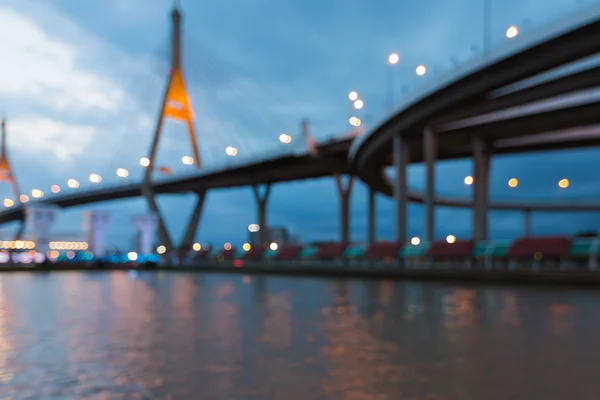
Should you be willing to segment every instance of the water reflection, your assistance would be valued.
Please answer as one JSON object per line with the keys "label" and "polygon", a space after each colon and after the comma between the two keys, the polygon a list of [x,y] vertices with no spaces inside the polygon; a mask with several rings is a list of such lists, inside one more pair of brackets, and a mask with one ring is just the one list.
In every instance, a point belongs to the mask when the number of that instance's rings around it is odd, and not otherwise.
{"label": "water reflection", "polygon": [[45,274],[0,274],[0,398],[119,399],[137,398],[160,399],[467,399],[596,399],[600,394],[600,384],[593,367],[600,364],[600,356],[595,350],[600,341],[600,294],[593,291],[515,287],[472,286],[288,277],[213,275],[141,272],[136,277],[126,272],[82,273],[72,272]]}

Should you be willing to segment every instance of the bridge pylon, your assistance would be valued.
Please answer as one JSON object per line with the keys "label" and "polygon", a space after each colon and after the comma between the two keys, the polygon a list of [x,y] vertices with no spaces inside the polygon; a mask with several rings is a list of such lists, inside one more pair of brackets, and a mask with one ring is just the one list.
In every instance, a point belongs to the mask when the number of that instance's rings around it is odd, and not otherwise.
{"label": "bridge pylon", "polygon": [[[1,122],[0,157],[0,182],[6,182],[10,184],[15,198],[14,203],[18,202],[20,197],[20,192],[18,183],[8,157],[8,153],[6,145],[6,120],[4,117]],[[25,222],[23,221],[16,235],[15,239],[21,239],[25,228]]]}
{"label": "bridge pylon", "polygon": [[[200,169],[201,163],[194,123],[194,115],[184,78],[182,59],[182,45],[181,22],[182,18],[179,1],[175,0],[171,15],[172,21],[172,43],[171,47],[172,55],[170,73],[159,112],[155,130],[148,158],[150,163],[146,169],[142,186],[142,193],[148,203],[149,208],[157,217],[158,221],[157,232],[159,241],[167,247],[168,251],[176,250],[156,201],[152,183],[152,173],[155,169],[157,152],[165,120],[170,119],[185,123],[187,127],[189,139],[191,145],[196,168]],[[192,214],[188,227],[197,227],[203,204],[204,195],[202,192],[199,197],[197,206]],[[182,244],[179,249],[190,246],[195,232],[191,233],[187,230]]]}

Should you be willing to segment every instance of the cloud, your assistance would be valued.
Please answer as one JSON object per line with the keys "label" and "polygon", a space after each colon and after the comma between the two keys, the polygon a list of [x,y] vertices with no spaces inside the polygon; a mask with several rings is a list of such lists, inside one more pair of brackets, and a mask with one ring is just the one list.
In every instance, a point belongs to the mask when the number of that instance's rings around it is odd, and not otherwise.
{"label": "cloud", "polygon": [[91,108],[102,111],[112,111],[118,108],[125,95],[119,86],[110,81],[79,67],[77,63],[77,49],[65,42],[58,40],[43,30],[31,20],[7,8],[0,8],[0,43],[3,59],[11,62],[0,62],[0,89],[4,96],[26,97],[33,101],[42,102],[62,112],[66,111],[71,112]]}

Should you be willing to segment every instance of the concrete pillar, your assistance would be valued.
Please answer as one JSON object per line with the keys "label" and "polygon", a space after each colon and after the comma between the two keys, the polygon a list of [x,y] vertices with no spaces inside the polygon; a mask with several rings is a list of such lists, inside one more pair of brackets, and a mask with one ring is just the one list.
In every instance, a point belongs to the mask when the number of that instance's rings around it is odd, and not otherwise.
{"label": "concrete pillar", "polygon": [[407,218],[408,196],[407,173],[407,169],[409,161],[409,156],[408,141],[400,136],[396,136],[393,141],[393,156],[395,173],[394,184],[394,198],[396,213],[396,240],[400,243],[406,243],[407,239]]}
{"label": "concrete pillar", "polygon": [[427,242],[433,242],[435,235],[435,170],[437,158],[437,136],[430,127],[427,127],[424,132],[424,159],[426,168],[425,191],[425,237]]}
{"label": "concrete pillar", "polygon": [[260,243],[263,247],[267,245],[268,237],[268,230],[266,212],[267,214],[267,206],[271,188],[270,184],[266,184],[264,192],[261,194],[258,186],[256,185],[252,186],[253,190],[257,204],[258,224],[260,229],[259,231]]}
{"label": "concrete pillar", "polygon": [[[138,248],[136,249],[141,255],[146,255],[154,253],[153,245],[153,241],[158,225],[158,217],[153,213],[144,214],[133,216],[133,222],[138,234]],[[173,249],[166,249],[169,251]]]}
{"label": "concrete pillar", "polygon": [[349,243],[350,239],[350,198],[354,181],[354,177],[350,175],[348,176],[348,180],[345,186],[341,175],[336,174],[335,176],[340,202],[340,243]]}
{"label": "concrete pillar", "polygon": [[109,212],[103,211],[91,211],[84,213],[84,220],[83,224],[87,234],[88,249],[97,257],[100,257],[106,255],[107,246],[106,243],[106,235],[110,222],[110,216]]}
{"label": "concrete pillar", "polygon": [[529,209],[525,209],[524,212],[524,236],[526,237],[530,237],[531,235],[531,210]]}
{"label": "concrete pillar", "polygon": [[491,156],[490,152],[482,138],[474,135],[472,144],[473,148],[474,166],[474,182],[473,201],[474,205],[473,216],[473,238],[476,240],[487,240],[488,232],[488,205],[489,183],[489,175]]}
{"label": "concrete pillar", "polygon": [[376,195],[375,191],[371,188],[369,188],[368,212],[368,236],[367,234],[369,244],[373,244],[376,240],[376,211],[375,213],[376,205]]}
{"label": "concrete pillar", "polygon": [[201,216],[206,196],[206,192],[198,193],[196,204],[193,210],[181,243],[179,247],[180,253],[184,254],[189,251],[192,247],[195,236],[197,231]]}
{"label": "concrete pillar", "polygon": [[58,210],[56,207],[40,206],[35,206],[26,209],[26,221],[33,231],[33,235],[32,239],[36,244],[36,250],[39,252],[44,253],[49,250],[50,236],[49,238],[50,231],[55,221]]}

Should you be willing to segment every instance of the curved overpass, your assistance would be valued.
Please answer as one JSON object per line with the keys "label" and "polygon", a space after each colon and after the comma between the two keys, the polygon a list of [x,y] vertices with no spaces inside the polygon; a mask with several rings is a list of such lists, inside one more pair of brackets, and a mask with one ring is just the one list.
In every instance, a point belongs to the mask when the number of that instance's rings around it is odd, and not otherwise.
{"label": "curved overpass", "polygon": [[[353,172],[346,161],[353,139],[345,139],[337,142],[333,142],[320,146],[320,155],[316,157],[305,155],[289,155],[226,169],[215,170],[173,179],[169,179],[155,183],[154,189],[157,194],[196,192],[218,188],[230,188],[261,184],[282,182],[323,177],[339,174],[352,174]],[[55,195],[23,205],[15,206],[0,213],[0,224],[15,221],[24,221],[26,208],[41,205],[54,205],[61,208],[66,208],[101,202],[142,196],[141,183],[122,185],[86,191],[75,191],[69,194]],[[565,211],[600,211],[600,202],[552,201],[505,201],[490,201],[490,208],[498,210]],[[436,205],[456,207],[473,208],[472,199],[448,196],[439,196],[435,198]],[[424,194],[420,190],[409,190],[409,199],[414,202],[424,203]]]}
{"label": "curved overpass", "polygon": [[471,138],[475,132],[485,131],[486,138],[494,143],[493,153],[507,153],[600,144],[599,136],[586,134],[565,135],[565,130],[576,127],[589,129],[589,124],[596,123],[599,110],[600,92],[595,94],[591,102],[587,87],[599,85],[598,68],[573,74],[494,98],[490,98],[491,92],[596,53],[600,45],[600,6],[596,5],[580,11],[531,35],[520,37],[504,44],[485,56],[477,58],[455,70],[453,74],[434,82],[424,89],[408,98],[399,105],[399,110],[386,118],[354,143],[349,156],[352,167],[360,178],[372,188],[387,195],[392,195],[392,188],[382,169],[391,163],[391,149],[394,136],[401,135],[408,139],[410,162],[423,162],[423,132],[427,126],[434,126],[438,132],[439,159],[468,157],[472,155]]}

